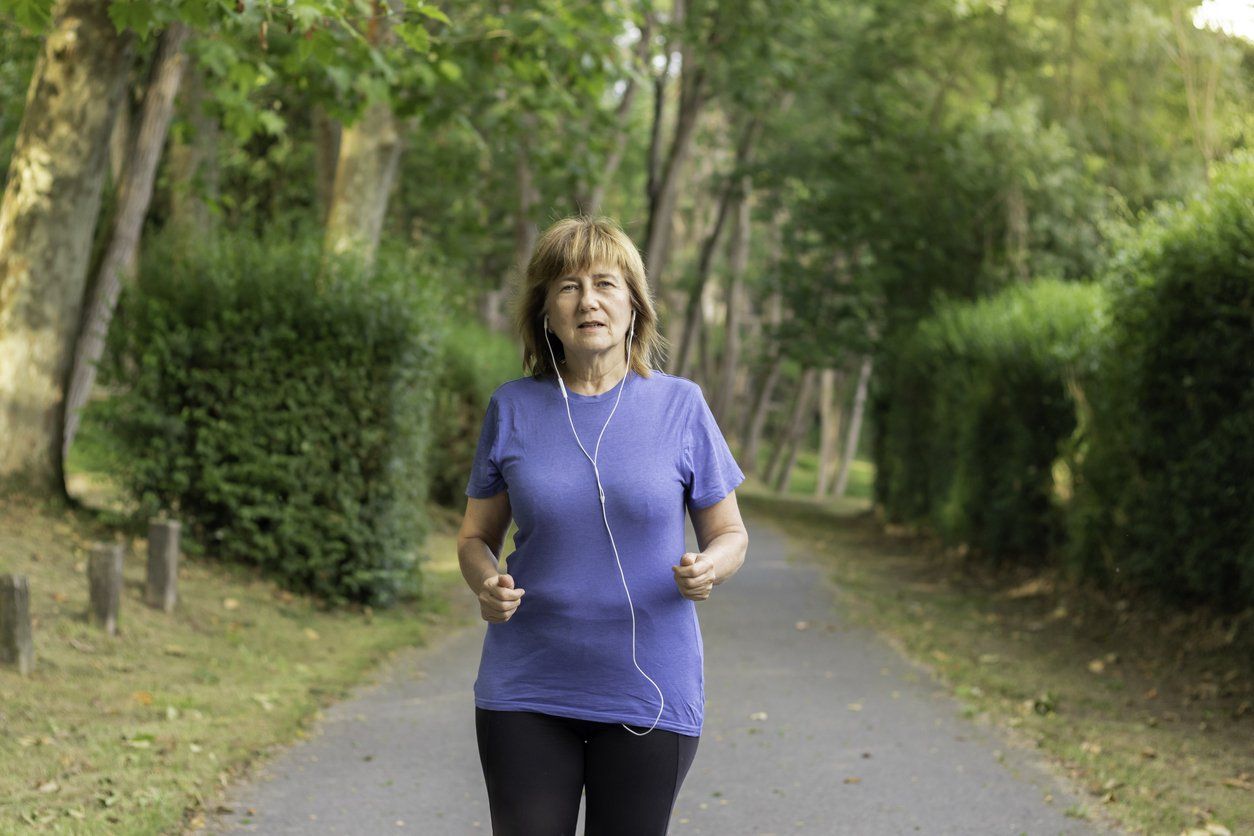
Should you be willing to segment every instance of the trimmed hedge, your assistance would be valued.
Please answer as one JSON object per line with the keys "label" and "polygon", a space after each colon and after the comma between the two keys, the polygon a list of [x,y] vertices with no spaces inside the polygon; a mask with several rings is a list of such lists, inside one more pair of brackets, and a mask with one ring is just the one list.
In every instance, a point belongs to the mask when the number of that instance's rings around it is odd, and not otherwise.
{"label": "trimmed hedge", "polygon": [[1110,587],[1151,591],[1180,605],[1204,603],[1230,612],[1254,605],[1254,155],[1245,152],[1217,168],[1210,192],[1149,219],[1116,253],[1098,284],[1073,284],[1043,280],[976,303],[950,303],[916,326],[907,338],[885,347],[885,372],[876,392],[876,498],[889,520],[925,524],[951,543],[963,543],[990,557],[1028,562],[1060,561],[1074,573]]}
{"label": "trimmed hedge", "polygon": [[1068,486],[1059,487],[1055,465],[1075,427],[1075,413],[1067,389],[1079,366],[1092,363],[1101,311],[1100,288],[1055,280],[1042,280],[975,303],[948,303],[917,328],[898,356],[898,374],[880,450],[887,459],[886,509],[892,518],[926,522],[948,542],[963,544],[993,560],[1039,561],[1061,542],[1064,531],[1062,504]]}
{"label": "trimmed hedge", "polygon": [[1099,369],[1086,382],[1088,441],[1070,525],[1069,561],[1089,575],[1162,591],[1182,602],[1210,601],[1229,609],[1254,604],[1254,155],[1247,153],[1217,168],[1210,192],[1144,223],[1136,239],[1124,248],[1104,279],[1111,297],[1112,322]]}
{"label": "trimmed hedge", "polygon": [[221,558],[257,566],[289,588],[339,603],[351,601],[383,606],[421,589],[416,549],[427,528],[422,512],[428,482],[434,366],[441,339],[439,295],[409,275],[403,256],[382,252],[372,277],[340,260],[319,277],[319,243],[314,237],[273,235],[261,241],[237,233],[217,244],[180,241],[170,236],[147,239],[137,283],[122,293],[101,367],[101,380],[118,394],[96,405],[128,459],[120,478],[139,504],[140,519],[165,509],[183,521],[189,545]]}
{"label": "trimmed hedge", "polygon": [[460,511],[466,506],[465,488],[484,416],[491,394],[503,382],[523,376],[520,350],[513,340],[491,331],[478,322],[462,320],[451,326],[440,356],[433,431],[436,441],[431,452],[431,472],[430,499],[443,506]]}

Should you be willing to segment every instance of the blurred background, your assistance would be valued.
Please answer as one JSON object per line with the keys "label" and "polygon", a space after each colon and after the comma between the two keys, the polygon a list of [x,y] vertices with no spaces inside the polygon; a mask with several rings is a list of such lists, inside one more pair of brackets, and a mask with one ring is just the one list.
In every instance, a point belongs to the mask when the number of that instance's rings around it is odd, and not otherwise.
{"label": "blurred background", "polygon": [[[0,402],[0,571],[27,578],[45,689],[0,669],[0,751],[29,765],[0,796],[0,816],[29,827],[167,827],[193,820],[216,781],[256,752],[226,729],[263,706],[253,738],[281,737],[381,655],[449,618],[447,596],[459,595],[454,538],[487,397],[524,371],[509,317],[513,286],[542,228],[572,213],[611,215],[640,246],[670,349],[664,370],[698,382],[749,480],[743,507],[776,518],[906,543],[933,572],[982,573],[1064,619],[1090,605],[1103,634],[1174,623],[1177,695],[1227,730],[1212,780],[1127,801],[1126,820],[1172,827],[1252,813],[1249,765],[1229,744],[1250,738],[1249,642],[1254,584],[1254,3],[1225,0],[638,0],[427,3],[422,0],[1,0],[0,10]],[[181,521],[188,623],[172,634],[159,614],[134,612],[129,643],[104,645],[86,620],[85,556],[94,543],[119,541],[138,551],[154,516]],[[108,711],[144,718],[158,709],[201,730],[167,740],[138,721],[105,756],[91,751],[118,736]],[[158,669],[202,688],[177,696],[129,675]],[[103,756],[125,787],[73,781]],[[181,765],[164,784],[145,778],[159,752]],[[1136,639],[1154,672],[1164,639]],[[240,637],[251,630],[270,637],[265,654]],[[203,660],[234,651],[230,674]]]}

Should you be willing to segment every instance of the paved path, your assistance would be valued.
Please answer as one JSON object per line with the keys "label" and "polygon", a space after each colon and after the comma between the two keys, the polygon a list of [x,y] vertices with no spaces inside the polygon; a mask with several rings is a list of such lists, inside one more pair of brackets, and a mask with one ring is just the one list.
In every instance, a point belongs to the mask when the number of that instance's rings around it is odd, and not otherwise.
{"label": "paved path", "polygon": [[[1106,832],[1062,812],[1076,800],[1024,751],[962,717],[960,705],[874,633],[844,622],[821,570],[790,554],[782,533],[750,517],[751,551],[743,571],[699,607],[706,653],[707,710],[703,738],[672,818],[671,834],[929,834],[1082,834]],[[242,830],[271,834],[348,834],[413,833],[454,836],[492,832],[475,742],[472,690],[485,623],[477,622],[428,647],[401,653],[351,698],[326,710],[320,734],[285,751],[260,770],[257,782],[236,788],[227,802],[235,811],[209,823],[210,832]]]}

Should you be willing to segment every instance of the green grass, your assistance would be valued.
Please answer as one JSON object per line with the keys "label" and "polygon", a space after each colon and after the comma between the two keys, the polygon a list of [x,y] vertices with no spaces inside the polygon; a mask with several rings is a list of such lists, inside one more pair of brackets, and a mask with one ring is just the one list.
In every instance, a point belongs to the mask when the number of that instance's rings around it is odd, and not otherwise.
{"label": "green grass", "polygon": [[[0,499],[0,570],[28,576],[37,663],[28,678],[9,667],[0,668],[0,804],[0,833],[31,829],[53,833],[177,833],[213,805],[224,787],[274,748],[303,736],[321,707],[342,697],[393,651],[419,643],[465,616],[451,613],[446,601],[461,580],[454,567],[432,566],[426,575],[426,599],[380,613],[360,608],[331,612],[255,577],[252,570],[185,558],[180,568],[178,608],[170,616],[142,605],[144,542],[129,542],[118,636],[110,637],[87,621],[86,551],[92,541],[114,536],[97,515],[12,495]],[[454,548],[452,535],[444,530],[426,544],[430,553],[440,555]]]}
{"label": "green grass", "polygon": [[1138,600],[1112,601],[1047,572],[1030,575],[1014,569],[995,572],[894,527],[878,524],[867,501],[817,502],[807,498],[775,496],[750,483],[737,493],[747,516],[772,523],[792,541],[796,558],[818,560],[829,576],[843,615],[884,635],[905,656],[932,669],[964,706],[963,714],[997,723],[1014,742],[1037,750],[1085,801],[1068,815],[1103,820],[1132,833],[1177,833],[1216,822],[1239,834],[1254,826],[1254,723],[1254,673],[1250,617],[1220,618],[1205,612],[1164,612]]}
{"label": "green grass", "polygon": [[[798,454],[789,483],[788,496],[813,497],[817,481],[818,465],[818,456],[816,452],[802,449]],[[845,498],[869,500],[872,495],[874,468],[870,462],[856,457],[851,464]],[[761,445],[757,457],[757,473],[762,475],[766,471],[772,452],[770,445]]]}

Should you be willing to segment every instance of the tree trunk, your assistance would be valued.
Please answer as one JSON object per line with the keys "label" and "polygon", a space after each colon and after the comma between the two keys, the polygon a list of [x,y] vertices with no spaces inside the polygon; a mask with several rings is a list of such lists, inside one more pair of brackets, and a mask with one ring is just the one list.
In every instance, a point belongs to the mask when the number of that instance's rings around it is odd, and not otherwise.
{"label": "tree trunk", "polygon": [[842,457],[841,465],[833,493],[836,498],[844,497],[846,491],[851,464],[856,454],[872,370],[873,360],[872,355],[866,355],[863,359],[859,374],[853,407],[851,411],[849,430]]}
{"label": "tree trunk", "polygon": [[737,392],[740,346],[742,281],[747,268],[750,243],[751,206],[749,200],[749,180],[746,176],[742,182],[730,247],[726,299],[727,311],[721,368],[713,410],[714,415],[724,426],[731,426],[733,422],[731,414],[733,399]]}
{"label": "tree trunk", "polygon": [[333,203],[337,165],[341,143],[341,127],[326,111],[322,105],[315,103],[312,113],[312,125],[314,152],[315,178],[318,202],[324,224],[329,215],[330,208]]}
{"label": "tree trunk", "polygon": [[64,418],[64,390],[80,320],[85,282],[107,160],[108,142],[130,61],[133,35],[115,31],[104,4],[91,0],[61,0],[53,11],[51,28],[35,65],[0,210],[0,477],[23,476],[35,490],[64,494],[61,441]]}
{"label": "tree trunk", "polygon": [[89,397],[96,375],[96,365],[101,356],[120,290],[122,273],[132,271],[143,223],[150,203],[157,170],[186,61],[184,49],[191,30],[184,24],[177,21],[168,25],[161,34],[145,95],[139,125],[119,190],[119,197],[111,238],[91,293],[75,349],[75,356],[68,388],[62,455],[67,456],[78,427],[81,409]]}
{"label": "tree trunk", "polygon": [[803,372],[800,389],[794,405],[794,409],[787,432],[776,449],[772,469],[774,473],[773,485],[776,492],[787,493],[798,454],[804,441],[812,419],[813,399],[819,370],[807,367]]}
{"label": "tree trunk", "polygon": [[[387,99],[370,101],[357,121],[342,130],[331,205],[327,219],[324,252],[333,255],[352,253],[359,257],[368,270],[373,265],[381,237],[387,206],[394,187],[402,148],[401,127]],[[371,0],[372,14],[366,36],[372,45],[383,48],[394,39],[389,18],[398,0]]]}
{"label": "tree trunk", "polygon": [[206,98],[203,72],[189,56],[177,106],[181,118],[191,128],[191,137],[181,138],[178,131],[171,134],[166,166],[172,181],[170,223],[191,234],[200,234],[217,226],[216,214],[209,206],[217,203],[219,192],[218,140],[220,129],[216,119],[204,110]]}
{"label": "tree trunk", "polygon": [[822,498],[828,495],[828,490],[838,468],[839,438],[841,420],[840,393],[844,383],[845,373],[843,369],[828,368],[822,371],[820,389],[820,445],[814,497]]}
{"label": "tree trunk", "polygon": [[719,202],[718,214],[713,228],[703,243],[702,250],[698,263],[696,281],[688,296],[682,331],[679,340],[678,352],[672,365],[674,375],[683,376],[688,375],[691,362],[691,356],[694,343],[705,330],[701,327],[704,314],[703,299],[714,253],[730,210],[732,201],[725,190]]}
{"label": "tree trunk", "polygon": [[[774,391],[782,372],[785,356],[776,348],[762,378],[762,382],[757,388],[757,396],[741,430],[743,456],[746,460],[752,472],[757,473],[758,452],[767,415],[771,405]],[[768,315],[773,323],[778,324],[782,317],[782,301],[780,295],[777,291],[772,296],[768,306]]]}
{"label": "tree trunk", "polygon": [[1005,199],[1006,218],[1005,243],[1006,254],[1011,278],[1022,283],[1031,282],[1030,267],[1030,238],[1028,206],[1022,187],[1018,182],[1014,182],[1007,189]]}
{"label": "tree trunk", "polygon": [[[669,255],[672,222],[679,192],[692,146],[698,120],[705,102],[704,70],[696,65],[695,53],[686,43],[668,44],[668,50],[678,49],[682,57],[680,73],[680,93],[673,137],[664,161],[659,154],[662,118],[664,114],[665,73],[655,86],[656,102],[651,153],[649,207],[645,253],[648,278],[655,297],[665,305],[668,299],[662,291]],[[674,0],[674,21],[677,28],[683,24],[685,13],[685,0]],[[663,323],[672,322],[672,333],[675,324],[669,310],[662,311]]]}
{"label": "tree trunk", "polygon": [[129,86],[126,81],[130,70],[129,66],[122,80],[123,87],[109,134],[108,163],[108,184],[110,188],[115,189],[123,177],[132,142],[131,98],[129,94]]}
{"label": "tree trunk", "polygon": [[757,389],[757,397],[753,400],[752,408],[748,411],[741,435],[742,455],[747,465],[744,469],[745,475],[756,475],[758,468],[758,452],[761,446],[761,440],[763,431],[775,388],[781,375],[783,364],[783,355],[777,354],[769,363]]}
{"label": "tree trunk", "polygon": [[710,328],[704,317],[697,320],[700,368],[699,378],[707,389],[713,382],[713,360],[709,334]]}
{"label": "tree trunk", "polygon": [[358,122],[343,129],[331,208],[328,214],[325,244],[325,251],[335,255],[355,252],[369,268],[373,264],[381,237],[386,210],[395,182],[402,147],[399,126],[388,101],[376,101],[369,104]]}
{"label": "tree trunk", "polygon": [[748,163],[762,123],[757,117],[751,117],[745,126],[738,142],[732,171],[728,177],[721,192],[715,224],[703,247],[699,260],[695,287],[691,292],[675,365],[678,375],[683,376],[688,365],[691,343],[691,333],[695,328],[695,320],[702,315],[701,299],[710,273],[714,253],[727,220],[740,203],[747,200],[746,191],[750,181],[740,173]]}

